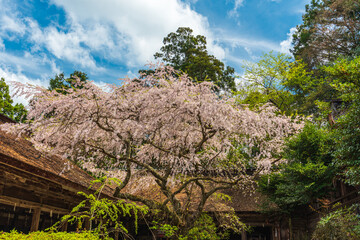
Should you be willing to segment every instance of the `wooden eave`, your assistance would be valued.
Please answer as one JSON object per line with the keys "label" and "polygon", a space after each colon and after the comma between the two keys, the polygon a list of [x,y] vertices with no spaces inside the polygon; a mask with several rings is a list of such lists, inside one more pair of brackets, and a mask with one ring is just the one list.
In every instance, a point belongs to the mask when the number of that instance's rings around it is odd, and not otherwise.
{"label": "wooden eave", "polygon": [[83,191],[88,192],[90,191],[84,186],[78,183],[73,182],[53,173],[46,171],[36,167],[0,153],[0,170],[9,171],[17,175],[21,175],[25,176],[30,179],[34,176],[40,177],[46,181],[50,181],[56,184],[60,184],[63,188],[73,192]]}

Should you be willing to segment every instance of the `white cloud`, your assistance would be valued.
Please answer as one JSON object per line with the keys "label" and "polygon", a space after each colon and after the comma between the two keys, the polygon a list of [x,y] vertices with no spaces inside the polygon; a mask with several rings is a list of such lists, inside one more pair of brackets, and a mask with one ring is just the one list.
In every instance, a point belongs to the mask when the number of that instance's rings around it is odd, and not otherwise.
{"label": "white cloud", "polygon": [[6,50],[5,49],[5,45],[2,39],[0,37],[0,51]]}
{"label": "white cloud", "polygon": [[25,52],[21,55],[18,56],[4,51],[0,51],[0,67],[8,69],[12,69],[14,71],[19,72],[26,72],[35,73],[40,76],[48,77],[56,73],[60,73],[57,71],[59,70],[54,61],[49,59],[46,55],[33,55],[29,52]]}
{"label": "white cloud", "polygon": [[[52,28],[52,34],[57,37],[50,38],[53,42],[48,47],[56,56],[63,57],[67,53],[57,51],[57,47],[73,49],[75,46],[82,49],[78,54],[86,61],[86,53],[98,52],[102,52],[105,58],[121,60],[131,67],[141,65],[153,60],[153,54],[158,51],[162,45],[162,40],[168,33],[176,31],[178,27],[186,26],[192,28],[195,34],[200,34],[206,36],[209,44],[208,46],[209,52],[221,59],[225,56],[224,50],[219,46],[214,43],[207,19],[190,8],[189,3],[185,3],[178,0],[134,0],[130,1],[118,0],[104,0],[100,2],[96,0],[79,1],[65,0],[54,0],[51,2],[57,5],[63,7],[68,17],[67,21],[71,30],[66,33],[57,33]],[[81,43],[87,46],[83,47]]]}
{"label": "white cloud", "polygon": [[[79,26],[78,32],[71,30],[67,33],[60,31],[53,26],[50,26],[44,29],[41,29],[36,21],[29,19],[27,21],[29,28],[31,42],[32,40],[36,47],[32,50],[41,50],[43,46],[56,57],[56,58],[69,61],[73,63],[79,64],[83,67],[89,68],[93,70],[101,70],[101,68],[97,67],[95,61],[91,55],[90,49],[80,46],[85,41],[82,38],[84,34],[84,30]],[[88,40],[90,41],[90,37]]]}
{"label": "white cloud", "polygon": [[261,39],[249,38],[233,36],[225,36],[222,40],[223,42],[228,44],[233,48],[243,47],[247,51],[259,50],[266,51],[270,51],[272,50],[276,51],[280,51],[281,49],[277,43],[270,41]]}
{"label": "white cloud", "polygon": [[[34,79],[28,78],[28,77],[21,73],[16,73],[6,68],[4,68],[0,67],[0,77],[5,79],[10,88],[10,93],[13,94],[13,89],[12,85],[8,82],[15,81],[23,83],[29,83],[35,85],[46,87],[48,87],[48,80],[42,79]],[[25,97],[19,97],[17,96],[13,98],[15,104],[16,103],[21,103],[25,105],[25,106],[28,105],[28,99],[23,98]]]}
{"label": "white cloud", "polygon": [[131,78],[135,78],[139,77],[139,74],[137,73],[132,72],[134,71],[129,70],[127,73],[126,77],[130,78],[133,79]]}
{"label": "white cloud", "polygon": [[184,0],[185,3],[194,4],[198,2],[198,0]]}
{"label": "white cloud", "polygon": [[14,14],[10,15],[7,15],[3,13],[1,17],[0,18],[0,23],[1,31],[3,32],[7,32],[15,33],[21,35],[22,35],[25,33],[26,27]]}
{"label": "white cloud", "polygon": [[235,18],[239,16],[238,11],[239,8],[242,7],[245,0],[235,0],[234,2],[234,6],[232,10],[228,12],[228,14],[230,17],[234,17]]}
{"label": "white cloud", "polygon": [[18,17],[18,13],[14,10],[12,8],[12,2],[7,2],[5,3],[4,1],[0,0],[0,50],[5,50],[5,45],[3,41],[6,39],[13,40],[18,40],[18,38],[23,36],[25,32],[26,28],[26,27]]}
{"label": "white cloud", "polygon": [[296,31],[296,27],[294,27],[290,29],[289,33],[287,33],[287,39],[283,41],[280,43],[281,51],[281,52],[285,53],[289,53],[290,55],[290,50],[292,47],[293,35]]}

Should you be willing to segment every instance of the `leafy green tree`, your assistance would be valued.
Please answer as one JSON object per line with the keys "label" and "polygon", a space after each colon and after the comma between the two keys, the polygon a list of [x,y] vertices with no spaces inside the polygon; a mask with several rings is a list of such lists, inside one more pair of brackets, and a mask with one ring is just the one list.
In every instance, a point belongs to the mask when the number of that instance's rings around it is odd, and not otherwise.
{"label": "leafy green tree", "polygon": [[9,88],[9,87],[6,83],[4,78],[0,78],[0,113],[1,113],[13,119],[18,122],[23,122],[26,120],[27,112],[23,104],[22,104],[16,103],[18,104],[13,105],[13,101],[10,95]]}
{"label": "leafy green tree", "polygon": [[335,124],[335,130],[337,138],[337,148],[335,153],[336,159],[336,164],[342,169],[348,183],[354,185],[360,185],[360,121],[359,123],[360,115],[360,74],[358,70],[360,67],[360,56],[352,60],[344,59],[339,59],[332,65],[325,68],[325,71],[329,73],[329,76],[333,78],[333,87],[341,93],[340,99],[342,102],[342,106],[339,110],[340,114]]}
{"label": "leafy green tree", "polygon": [[270,206],[274,204],[282,213],[291,214],[301,207],[319,198],[326,197],[328,193],[332,190],[331,185],[337,169],[332,165],[332,155],[334,143],[334,139],[331,132],[326,129],[319,128],[312,124],[307,124],[301,133],[289,140],[285,149],[284,154],[289,162],[280,166],[278,171],[262,176],[259,182],[260,191],[268,196],[269,202],[263,206],[267,210],[272,210]]}
{"label": "leafy green tree", "polygon": [[266,54],[265,53],[257,63],[248,63],[243,66],[245,72],[243,77],[245,84],[240,89],[238,93],[238,100],[242,103],[248,104],[252,107],[269,102],[276,106],[281,111],[289,114],[295,111],[305,112],[309,107],[304,108],[307,96],[309,96],[312,90],[316,85],[318,80],[312,76],[312,72],[308,72],[306,65],[301,61],[295,61],[290,57],[284,54],[276,54],[272,52]]}
{"label": "leafy green tree", "polygon": [[334,61],[340,56],[349,57],[353,57],[358,55],[360,51],[360,6],[359,1],[353,0],[312,0],[310,4],[306,6],[306,12],[303,16],[303,23],[297,27],[297,31],[293,36],[293,43],[294,47],[292,51],[296,59],[302,59],[312,68]]}
{"label": "leafy green tree", "polygon": [[219,60],[212,55],[209,55],[206,49],[206,37],[199,35],[195,36],[192,34],[193,30],[185,27],[179,27],[175,33],[173,32],[169,34],[163,39],[164,46],[161,47],[160,52],[155,53],[154,57],[173,67],[177,70],[180,70],[187,73],[195,82],[212,81],[219,89],[227,92],[236,90],[236,87],[234,73],[234,68],[228,66],[225,67],[224,63]]}
{"label": "leafy green tree", "polygon": [[79,79],[81,83],[82,82],[86,82],[88,79],[87,74],[79,71],[73,71],[75,72],[71,73],[69,78],[65,78],[65,77],[64,73],[61,73],[55,76],[54,78],[50,79],[50,85],[48,89],[51,90],[55,90],[60,93],[65,93],[64,89],[75,88],[81,88],[81,86],[77,84],[77,79]]}

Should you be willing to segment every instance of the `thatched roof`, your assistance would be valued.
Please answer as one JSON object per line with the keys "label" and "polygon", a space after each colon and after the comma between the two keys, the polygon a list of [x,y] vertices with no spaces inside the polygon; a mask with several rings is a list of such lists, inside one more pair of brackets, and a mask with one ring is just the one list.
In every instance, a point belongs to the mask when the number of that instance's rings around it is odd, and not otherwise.
{"label": "thatched roof", "polygon": [[[205,210],[212,212],[225,212],[233,209],[237,212],[259,212],[259,206],[264,199],[264,197],[259,193],[255,191],[248,192],[244,190],[236,189],[228,189],[221,192],[228,195],[231,197],[231,201],[224,201],[218,198],[214,195],[208,199],[205,205]],[[124,192],[150,199],[162,202],[167,198],[162,192],[159,186],[155,183],[154,179],[148,176],[141,176],[136,180],[130,181],[129,185],[122,191]],[[191,204],[188,208],[191,210],[196,208],[198,203],[201,201],[200,190],[201,189],[197,188],[193,190]],[[175,196],[182,202],[185,202],[187,198],[186,194],[183,191]]]}
{"label": "thatched roof", "polygon": [[[69,160],[54,156],[49,156],[35,149],[31,143],[22,137],[19,137],[0,130],[0,163],[10,168],[10,167],[22,170],[37,176],[60,184],[67,188],[68,188],[75,192],[85,190],[89,187],[90,183],[94,178],[74,164],[69,161]],[[0,123],[15,123],[12,119],[0,114]],[[106,192],[110,195],[110,189]]]}
{"label": "thatched roof", "polygon": [[28,140],[0,131],[0,162],[1,162],[13,167],[28,171],[32,173],[51,180],[59,181],[63,180],[80,185],[84,187],[88,187],[90,182],[93,178],[77,166],[71,164],[68,160],[57,157],[50,157],[36,150]]}

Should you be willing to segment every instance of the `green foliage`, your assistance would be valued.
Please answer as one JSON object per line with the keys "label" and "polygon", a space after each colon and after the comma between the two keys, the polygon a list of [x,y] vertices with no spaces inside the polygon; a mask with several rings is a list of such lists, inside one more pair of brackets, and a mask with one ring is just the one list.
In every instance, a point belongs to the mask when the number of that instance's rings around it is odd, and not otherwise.
{"label": "green foliage", "polygon": [[202,214],[199,219],[195,222],[194,226],[190,229],[186,235],[187,236],[181,236],[180,235],[179,240],[218,240],[223,239],[222,234],[218,234],[216,225],[213,220],[210,216],[206,214]]}
{"label": "green foliage", "polygon": [[311,124],[307,124],[301,133],[294,137],[288,140],[284,153],[286,158],[288,159],[288,163],[280,165],[278,170],[267,175],[262,176],[258,183],[261,192],[268,196],[269,202],[265,203],[263,208],[268,211],[273,211],[274,204],[282,213],[290,214],[300,207],[308,204],[316,199],[325,197],[331,190],[331,183],[336,173],[336,169],[332,163],[332,155],[334,143],[334,138],[332,134],[325,129],[319,128]]}
{"label": "green foliage", "polygon": [[251,226],[248,226],[240,220],[234,209],[232,209],[232,211],[223,212],[219,213],[215,213],[216,218],[219,226],[218,225],[221,235],[220,234],[222,240],[223,239],[231,232],[233,232],[237,234],[241,234],[243,230],[244,231],[251,231]]}
{"label": "green foliage", "polygon": [[22,104],[18,104],[13,105],[13,101],[10,95],[9,88],[9,87],[6,83],[4,78],[0,78],[0,113],[1,113],[13,119],[18,122],[24,122],[26,119],[27,114],[27,110],[25,108]]}
{"label": "green foliage", "polygon": [[55,90],[60,93],[65,93],[64,89],[74,88],[78,88],[81,87],[77,85],[77,78],[80,82],[84,82],[88,80],[87,74],[79,71],[74,71],[70,76],[69,78],[65,78],[64,73],[61,73],[55,76],[55,78],[50,79],[50,85],[48,89],[51,90]]}
{"label": "green foliage", "polygon": [[301,61],[295,61],[290,57],[284,54],[275,54],[272,52],[263,55],[257,63],[248,63],[243,66],[245,72],[244,77],[244,85],[241,86],[237,94],[238,101],[243,104],[249,104],[250,108],[270,102],[278,108],[281,112],[285,112],[288,114],[294,113],[296,111],[304,112],[308,109],[304,107],[306,98],[316,85],[318,80],[312,76],[312,72],[308,72],[306,65]]}
{"label": "green foliage", "polygon": [[176,226],[175,226],[168,224],[159,224],[158,222],[154,221],[152,222],[153,226],[149,229],[154,229],[163,232],[166,238],[175,238],[179,233],[179,228]]}
{"label": "green foliage", "polygon": [[292,51],[296,59],[303,59],[311,68],[315,68],[333,61],[342,56],[351,58],[358,55],[360,44],[359,40],[360,26],[358,23],[360,19],[360,6],[358,1],[350,0],[312,0],[310,4],[306,6],[306,11],[303,17],[303,23],[297,26],[297,30],[293,36],[293,43],[294,47]]}
{"label": "green foliage", "polygon": [[[90,231],[99,235],[107,237],[110,232],[115,231],[122,233],[124,237],[128,237],[129,233],[120,218],[129,217],[134,217],[134,222],[135,230],[137,233],[139,213],[143,216],[148,213],[148,208],[144,206],[139,206],[134,203],[129,203],[124,200],[116,200],[116,201],[101,197],[102,192],[105,187],[112,184],[120,185],[121,183],[117,178],[107,178],[106,177],[93,181],[89,189],[95,184],[100,184],[100,187],[93,193],[87,194],[83,192],[78,193],[86,198],[76,206],[73,209],[70,214],[63,216],[61,220],[49,229],[50,230],[54,231],[64,223],[68,222],[72,224],[77,224],[77,228],[80,230],[84,228],[83,224],[86,220],[90,222]],[[93,222],[98,223],[93,226]]]}
{"label": "green foliage", "polygon": [[0,239],[9,240],[63,240],[95,240],[106,239],[110,240],[112,238],[101,238],[96,234],[89,232],[76,233],[58,232],[57,233],[53,232],[33,232],[28,234],[18,233],[19,232],[13,230],[10,233],[6,232],[1,232],[0,230]]}
{"label": "green foliage", "polygon": [[356,204],[348,208],[341,208],[332,212],[321,218],[317,225],[312,237],[313,240],[333,240],[340,239],[355,240],[360,239],[360,224],[359,205]]}
{"label": "green foliage", "polygon": [[341,93],[340,98],[343,103],[341,108],[338,111],[342,112],[336,122],[335,132],[337,139],[337,147],[335,153],[336,160],[335,162],[339,167],[345,171],[343,173],[348,184],[359,185],[360,183],[360,120],[359,122],[360,114],[360,74],[358,70],[360,66],[360,56],[352,60],[344,59],[340,59],[336,61],[330,66],[323,69],[333,78],[333,87]]}
{"label": "green foliage", "polygon": [[290,164],[293,163],[323,163],[327,165],[330,165],[332,161],[332,153],[334,149],[334,138],[332,133],[326,128],[322,128],[310,123],[307,123],[301,133],[292,138],[287,141],[285,149],[285,155],[288,160]]}
{"label": "green foliage", "polygon": [[173,32],[169,34],[163,39],[164,46],[161,47],[161,51],[154,54],[155,59],[161,59],[162,61],[178,70],[185,72],[196,82],[210,81],[217,85],[219,89],[228,92],[235,91],[236,89],[234,74],[234,69],[230,66],[225,67],[224,63],[217,59],[213,55],[209,55],[206,49],[206,37],[199,35],[196,36],[192,35],[192,29],[184,27],[179,27],[175,33]]}
{"label": "green foliage", "polygon": [[[205,213],[202,213],[201,215],[190,229],[181,229],[176,226],[174,226],[167,224],[161,224],[153,220],[153,225],[152,229],[156,229],[162,231],[166,237],[171,239],[186,240],[214,240],[227,239],[229,236],[229,231],[231,230],[237,233],[241,233],[243,229],[244,230],[249,230],[250,228],[243,223],[239,221],[239,219],[234,212],[222,213],[219,220],[224,223],[219,226],[215,223],[213,217],[212,217]],[[224,198],[228,199],[227,197]]]}
{"label": "green foliage", "polygon": [[172,239],[187,240],[220,240],[222,235],[217,233],[217,228],[212,217],[204,213],[203,213],[195,223],[193,227],[185,233],[181,233],[185,229],[179,229],[178,227],[167,224],[159,224],[153,221],[154,227],[151,228],[162,231],[165,235],[165,237]]}

